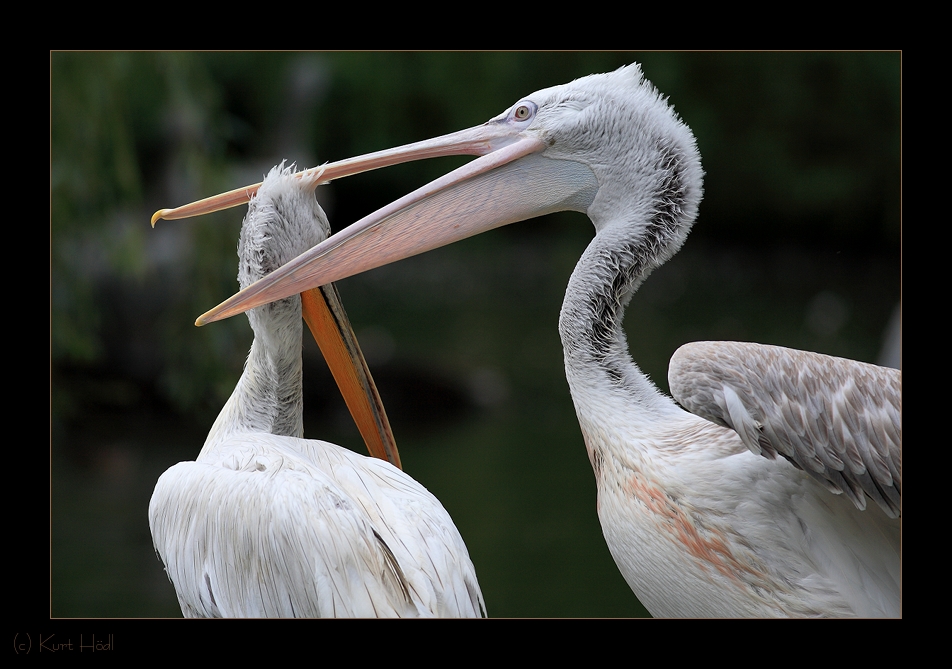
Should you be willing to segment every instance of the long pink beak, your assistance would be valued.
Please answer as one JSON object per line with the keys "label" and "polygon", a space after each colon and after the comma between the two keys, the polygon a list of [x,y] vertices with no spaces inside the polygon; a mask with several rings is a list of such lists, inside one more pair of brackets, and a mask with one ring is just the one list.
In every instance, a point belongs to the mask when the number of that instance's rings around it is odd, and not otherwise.
{"label": "long pink beak", "polygon": [[[505,225],[555,211],[567,210],[586,211],[599,187],[592,170],[580,162],[545,158],[546,143],[527,131],[516,131],[503,120],[493,120],[483,125],[441,137],[327,165],[320,181],[423,158],[465,154],[481,155],[477,159],[420,188],[349,226],[196,319],[197,326],[239,314],[249,309],[323,285]],[[156,216],[176,216],[210,212],[247,201],[245,188],[175,210],[158,212]]]}
{"label": "long pink beak", "polygon": [[[493,137],[482,131],[483,125],[468,130],[387,150],[380,151],[301,171],[295,175],[298,179],[316,172],[320,175],[318,185],[340,178],[404,162],[448,155],[485,155],[493,150],[492,141]],[[260,187],[259,183],[233,190],[172,209],[163,209],[156,212],[151,219],[153,228],[158,220],[176,220],[215,212],[247,203]]]}

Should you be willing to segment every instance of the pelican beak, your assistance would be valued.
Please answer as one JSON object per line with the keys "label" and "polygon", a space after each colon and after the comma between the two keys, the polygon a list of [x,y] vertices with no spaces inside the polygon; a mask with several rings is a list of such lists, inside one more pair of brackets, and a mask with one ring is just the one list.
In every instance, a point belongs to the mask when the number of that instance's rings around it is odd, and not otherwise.
{"label": "pelican beak", "polygon": [[397,468],[403,469],[398,451],[383,404],[335,286],[330,284],[301,292],[302,315],[323,355],[371,456],[388,461]]}
{"label": "pelican beak", "polygon": [[[480,155],[476,159],[352,224],[199,317],[195,325],[204,325],[280,299],[505,225],[551,212],[567,210],[586,212],[598,191],[598,182],[590,167],[574,160],[550,158],[544,155],[548,143],[525,129],[516,130],[501,116],[482,125],[445,136],[323,166],[322,182],[377,168],[424,158],[452,155]],[[176,209],[158,211],[153,220],[213,211],[246,201],[254,185]]]}
{"label": "pelican beak", "polygon": [[[295,174],[298,179],[318,174],[315,186],[340,178],[353,175],[383,167],[426,158],[447,155],[483,155],[490,152],[499,145],[498,135],[488,135],[480,127],[387,150],[380,151],[301,171]],[[159,219],[174,220],[215,212],[247,203],[260,187],[258,183],[214,196],[172,209],[163,209],[156,212],[151,219],[152,227]]]}

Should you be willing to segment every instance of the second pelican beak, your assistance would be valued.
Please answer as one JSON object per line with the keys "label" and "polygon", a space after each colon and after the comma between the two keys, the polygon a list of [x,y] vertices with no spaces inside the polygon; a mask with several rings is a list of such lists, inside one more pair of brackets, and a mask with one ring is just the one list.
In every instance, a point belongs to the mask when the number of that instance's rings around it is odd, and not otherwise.
{"label": "second pelican beak", "polygon": [[386,460],[398,468],[403,468],[384,406],[358,343],[335,286],[330,284],[301,292],[303,317],[320,349],[371,456]]}

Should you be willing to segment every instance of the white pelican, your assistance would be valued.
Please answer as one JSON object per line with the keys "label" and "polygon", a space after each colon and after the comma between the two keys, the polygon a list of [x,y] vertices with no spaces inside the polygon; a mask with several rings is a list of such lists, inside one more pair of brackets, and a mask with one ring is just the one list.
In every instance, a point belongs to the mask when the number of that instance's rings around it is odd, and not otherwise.
{"label": "white pelican", "polygon": [[[212,428],[196,461],[178,463],[158,480],[148,514],[155,546],[175,589],[186,617],[398,617],[417,616],[472,617],[486,614],[473,566],[460,534],[440,502],[419,483],[383,459],[399,462],[386,419],[333,286],[321,293],[305,293],[304,312],[321,305],[310,301],[328,298],[321,325],[305,314],[323,350],[340,349],[328,362],[346,395],[348,388],[336,366],[352,378],[351,393],[365,392],[362,415],[347,401],[364,434],[383,434],[371,448],[380,458],[367,458],[330,443],[303,438],[302,351],[302,299],[296,295],[247,312],[255,337],[241,378]],[[330,229],[313,193],[318,181],[314,175],[299,180],[278,166],[267,176],[244,219],[239,246],[239,283],[245,287],[327,237]]]}
{"label": "white pelican", "polygon": [[[624,308],[644,279],[679,249],[693,224],[702,195],[702,168],[694,136],[636,65],[535,92],[483,126],[326,166],[325,179],[423,157],[467,153],[481,157],[357,222],[198,319],[204,323],[503,225],[560,209],[585,212],[597,231],[569,279],[559,324],[569,385],[598,487],[598,513],[606,541],[618,567],[643,604],[655,616],[783,617],[901,616],[901,520],[898,515],[901,477],[901,373],[895,372],[881,393],[867,394],[854,369],[843,378],[846,389],[825,388],[798,366],[816,407],[802,410],[787,391],[787,380],[761,379],[781,403],[781,416],[800,414],[808,436],[823,434],[829,441],[790,443],[780,434],[784,427],[729,385],[707,391],[727,414],[709,414],[720,426],[683,410],[649,381],[631,359],[622,327]],[[172,217],[227,207],[246,199],[241,189],[156,215]],[[885,451],[874,452],[863,445],[864,410],[884,432]],[[817,412],[833,411],[830,430],[820,425]],[[840,394],[824,405],[814,396],[828,389]],[[894,407],[884,410],[871,404],[885,395]],[[871,494],[878,504],[866,507],[864,494]]]}

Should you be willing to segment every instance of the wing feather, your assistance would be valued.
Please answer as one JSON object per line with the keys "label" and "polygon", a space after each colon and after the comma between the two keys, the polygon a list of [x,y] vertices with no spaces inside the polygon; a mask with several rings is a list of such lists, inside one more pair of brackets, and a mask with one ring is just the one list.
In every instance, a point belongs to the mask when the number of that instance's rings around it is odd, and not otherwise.
{"label": "wing feather", "polygon": [[737,342],[696,342],[682,346],[671,358],[668,383],[676,400],[688,410],[715,423],[735,430],[753,453],[772,458],[780,454],[824,484],[832,492],[846,494],[860,510],[866,507],[866,496],[874,500],[891,518],[901,516],[901,371],[850,360],[774,346]]}

